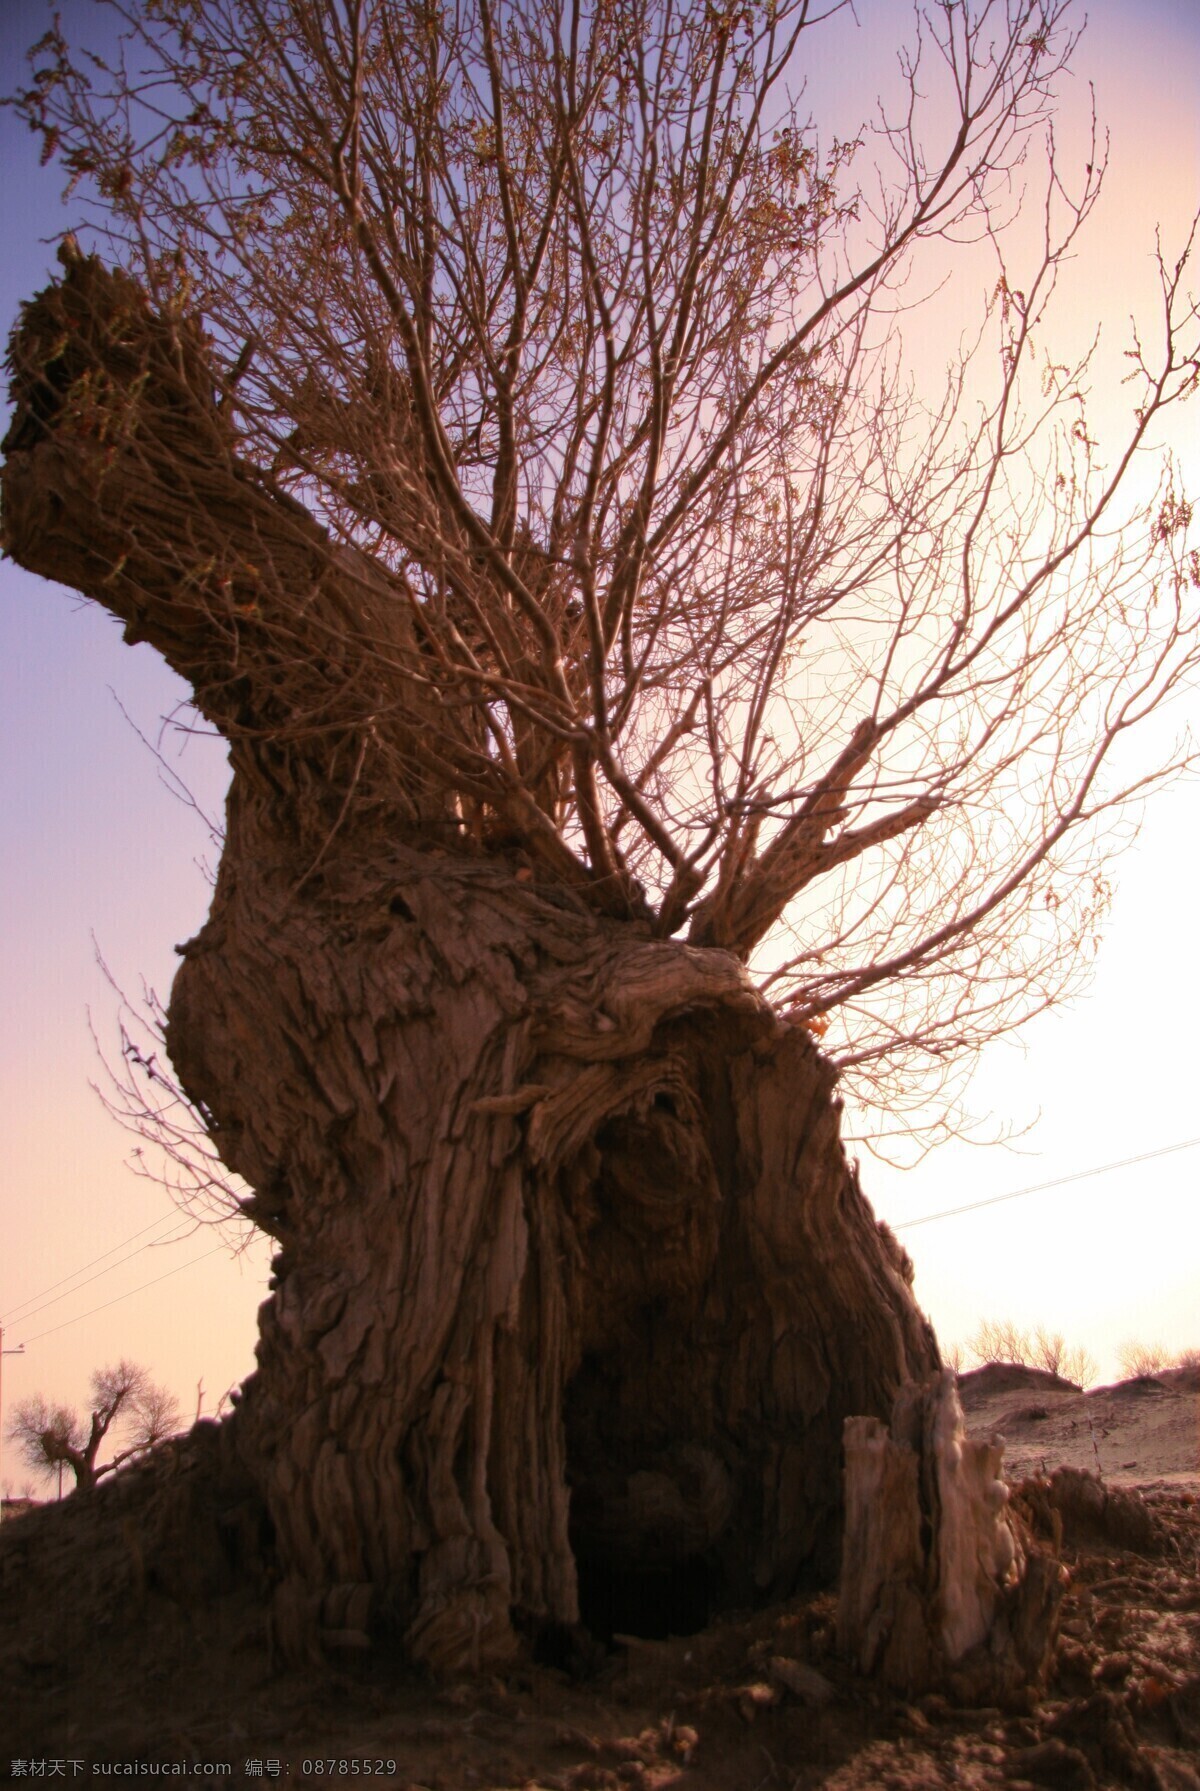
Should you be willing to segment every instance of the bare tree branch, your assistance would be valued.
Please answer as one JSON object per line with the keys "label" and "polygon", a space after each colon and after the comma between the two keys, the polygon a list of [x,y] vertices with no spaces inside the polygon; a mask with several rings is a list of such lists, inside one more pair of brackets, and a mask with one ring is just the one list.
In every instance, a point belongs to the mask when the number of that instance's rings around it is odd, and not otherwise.
{"label": "bare tree branch", "polygon": [[[1073,985],[1103,901],[1106,820],[1194,754],[1189,741],[1147,771],[1126,742],[1200,667],[1190,501],[1166,463],[1151,497],[1140,471],[1158,420],[1196,389],[1200,347],[1189,239],[1174,260],[1160,250],[1161,311],[1132,336],[1127,367],[1133,409],[1124,440],[1101,456],[1087,416],[1094,352],[1054,349],[1056,290],[1098,200],[1107,153],[1094,122],[1086,175],[1074,189],[1054,159],[1057,87],[1076,46],[1067,0],[980,0],[921,13],[902,106],[829,141],[789,96],[806,34],[843,9],[794,0],[728,15],[640,0],[625,8],[486,0],[438,13],[367,3],[343,13],[302,0],[120,1],[125,59],[111,69],[75,56],[56,27],[42,40],[20,105],[96,220],[115,274],[66,246],[64,283],[28,310],[13,350],[15,417],[4,480],[8,550],[102,601],[195,683],[198,701],[263,791],[280,754],[302,769],[308,866],[318,876],[333,835],[397,830],[457,850],[508,852],[594,910],[748,958],[784,1009],[814,1027],[867,1099],[897,1105]],[[917,395],[905,370],[913,275],[950,251],[980,298],[939,390]]]}

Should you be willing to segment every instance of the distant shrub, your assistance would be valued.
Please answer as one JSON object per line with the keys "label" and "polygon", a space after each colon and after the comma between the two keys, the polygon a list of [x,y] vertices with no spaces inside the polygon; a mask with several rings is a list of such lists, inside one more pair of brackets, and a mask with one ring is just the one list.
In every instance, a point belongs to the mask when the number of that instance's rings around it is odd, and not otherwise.
{"label": "distant shrub", "polygon": [[1082,1346],[1071,1346],[1064,1355],[1061,1373],[1064,1378],[1084,1388],[1095,1383],[1098,1373],[1098,1365],[1096,1359]]}
{"label": "distant shrub", "polygon": [[1082,1386],[1090,1384],[1097,1375],[1097,1363],[1088,1351],[1080,1346],[1068,1346],[1060,1333],[1050,1333],[1040,1327],[1032,1335],[1009,1321],[982,1320],[968,1345],[971,1354],[982,1364],[1004,1363],[1038,1368]]}
{"label": "distant shrub", "polygon": [[982,1320],[968,1344],[968,1348],[981,1364],[1007,1363],[1021,1365],[1032,1365],[1032,1347],[1029,1333],[1018,1329],[1011,1321]]}
{"label": "distant shrub", "polygon": [[1200,1349],[1187,1349],[1180,1352],[1175,1359],[1174,1366],[1179,1369],[1190,1371],[1200,1371]]}
{"label": "distant shrub", "polygon": [[1136,1341],[1127,1341],[1118,1349],[1118,1361],[1123,1374],[1132,1379],[1153,1375],[1168,1367],[1171,1362],[1170,1354],[1161,1343],[1147,1345]]}
{"label": "distant shrub", "polygon": [[1060,1332],[1051,1334],[1039,1327],[1035,1334],[1032,1353],[1032,1364],[1060,1377],[1084,1387],[1092,1382],[1097,1375],[1097,1362],[1083,1346],[1067,1346]]}

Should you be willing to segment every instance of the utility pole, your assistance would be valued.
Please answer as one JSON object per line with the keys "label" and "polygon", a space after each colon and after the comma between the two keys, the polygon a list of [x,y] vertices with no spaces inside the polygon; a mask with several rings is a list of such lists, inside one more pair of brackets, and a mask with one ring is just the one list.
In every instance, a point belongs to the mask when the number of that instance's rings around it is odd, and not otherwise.
{"label": "utility pole", "polygon": [[[0,1324],[0,1463],[2,1463],[3,1429],[2,1372],[2,1359],[5,1354],[23,1354],[25,1349],[24,1344],[5,1349],[3,1345],[3,1326]],[[2,1477],[0,1477],[0,1505],[3,1500],[3,1484]]]}

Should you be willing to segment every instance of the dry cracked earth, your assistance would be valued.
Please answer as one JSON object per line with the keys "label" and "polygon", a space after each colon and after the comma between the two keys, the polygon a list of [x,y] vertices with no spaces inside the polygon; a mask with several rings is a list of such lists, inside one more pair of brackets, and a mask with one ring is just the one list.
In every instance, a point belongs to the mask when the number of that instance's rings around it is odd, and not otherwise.
{"label": "dry cracked earth", "polygon": [[863,1681],[833,1650],[833,1594],[814,1592],[760,1613],[727,1616],[686,1637],[617,1639],[586,1661],[527,1667],[503,1678],[433,1687],[384,1657],[355,1655],[321,1675],[272,1672],[261,1595],[235,1578],[218,1597],[188,1595],[213,1579],[204,1562],[205,1510],[188,1506],[189,1439],[180,1445],[172,1523],[189,1538],[174,1571],[146,1572],[143,1548],[154,1522],[118,1485],[86,1515],[48,1508],[8,1522],[0,1539],[0,1779],[18,1786],[34,1776],[72,1780],[191,1775],[236,1786],[355,1778],[418,1791],[892,1791],[939,1787],[1070,1788],[1133,1786],[1152,1791],[1200,1791],[1200,1374],[1177,1372],[1085,1394],[1038,1371],[997,1367],[963,1377],[961,1395],[972,1432],[1006,1436],[1006,1473],[1028,1522],[1057,1544],[1069,1576],[1055,1665],[1044,1689],[993,1708],[964,1707],[937,1693],[907,1701]]}

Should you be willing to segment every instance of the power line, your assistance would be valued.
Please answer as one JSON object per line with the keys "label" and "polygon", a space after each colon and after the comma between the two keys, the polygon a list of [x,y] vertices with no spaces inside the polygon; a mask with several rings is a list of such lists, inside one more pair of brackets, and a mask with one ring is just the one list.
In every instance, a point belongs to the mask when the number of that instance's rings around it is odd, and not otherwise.
{"label": "power line", "polygon": [[212,1250],[188,1261],[113,1299],[33,1336],[25,1339],[25,1344],[32,1343],[110,1307],[153,1285],[226,1249],[225,1244],[220,1244]]}
{"label": "power line", "polygon": [[[919,1225],[935,1222],[1020,1198],[1035,1193],[1049,1190],[1120,1169],[1135,1166],[1150,1160],[1200,1146],[1200,1137],[1166,1146],[1060,1177],[1001,1195],[990,1197],[955,1208],[907,1221],[898,1222],[891,1225],[893,1231],[914,1228]],[[214,1249],[188,1261],[113,1299],[35,1335],[25,1339],[26,1343],[34,1342],[110,1307],[201,1261],[205,1260],[224,1249],[225,1245],[218,1245]],[[123,1243],[128,1243],[167,1222],[161,1219],[126,1239]],[[124,1246],[120,1244],[91,1261],[98,1262]],[[141,1250],[133,1252],[120,1262],[131,1260],[150,1245],[143,1245]],[[43,1310],[46,1305],[58,1303],[56,1299],[34,1308],[34,1312]],[[75,1271],[73,1275],[65,1276],[63,1281],[75,1279],[81,1271]],[[61,1280],[43,1292],[51,1292],[54,1288],[64,1285]],[[118,1263],[110,1265],[111,1269],[122,1265]],[[79,1288],[71,1288],[69,1293],[77,1292]],[[69,1294],[62,1294],[59,1299],[69,1297]],[[101,1270],[100,1275],[110,1271]],[[99,1275],[88,1278],[95,1280]],[[23,1305],[29,1305],[28,1299]],[[19,1311],[21,1307],[12,1309]]]}
{"label": "power line", "polygon": [[1063,1176],[1002,1195],[992,1197],[908,1221],[891,1224],[890,1229],[897,1231],[967,1213],[1088,1178],[1140,1164],[1149,1160],[1195,1147],[1200,1144],[1200,1137],[1144,1152],[1134,1156]]}
{"label": "power line", "polygon": [[[16,1309],[21,1315],[19,1323],[27,1323],[31,1317],[64,1299],[68,1298],[96,1279],[101,1278],[117,1268],[134,1259],[147,1249],[164,1245],[168,1245],[181,1241],[192,1234],[194,1226],[175,1237],[167,1238],[153,1239],[127,1255],[119,1258],[105,1267],[97,1270],[96,1273],[77,1283],[66,1291],[36,1305],[30,1310]],[[8,1318],[5,1322],[12,1322]],[[74,1279],[72,1276],[66,1279]],[[28,1301],[24,1303],[28,1307]]]}
{"label": "power line", "polygon": [[2,1322],[8,1324],[15,1313],[21,1312],[34,1301],[39,1301],[46,1295],[74,1280],[88,1269],[101,1262],[148,1232],[164,1226],[178,1224],[178,1214],[165,1217],[160,1217],[82,1266],[36,1294],[28,1297],[4,1314]]}

